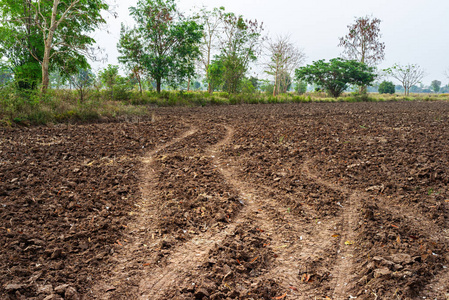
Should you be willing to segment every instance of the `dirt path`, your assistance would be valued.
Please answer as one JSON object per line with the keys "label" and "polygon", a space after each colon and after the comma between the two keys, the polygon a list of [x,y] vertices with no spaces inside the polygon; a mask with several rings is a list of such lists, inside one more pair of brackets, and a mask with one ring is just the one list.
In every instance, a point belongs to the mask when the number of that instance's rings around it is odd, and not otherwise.
{"label": "dirt path", "polygon": [[[94,286],[92,290],[94,298],[103,299],[112,299],[116,297],[111,295],[108,292],[116,291],[118,287],[123,287],[124,283],[131,280],[129,279],[137,277],[136,273],[142,276],[142,273],[147,271],[141,267],[146,263],[142,260],[145,256],[143,252],[150,250],[144,241],[148,241],[147,235],[153,230],[149,224],[154,223],[155,213],[156,207],[153,207],[153,196],[151,191],[155,183],[152,179],[155,175],[152,165],[154,161],[154,157],[161,151],[194,134],[199,130],[194,126],[180,136],[164,144],[157,146],[143,158],[142,183],[141,191],[142,195],[140,203],[135,204],[137,211],[131,213],[135,216],[135,222],[127,225],[128,232],[127,237],[122,241],[116,241],[121,246],[116,256],[114,269],[109,276],[105,276],[106,280]],[[127,296],[135,297],[139,294],[138,283],[132,283],[133,287],[128,286],[124,292],[123,296]]]}

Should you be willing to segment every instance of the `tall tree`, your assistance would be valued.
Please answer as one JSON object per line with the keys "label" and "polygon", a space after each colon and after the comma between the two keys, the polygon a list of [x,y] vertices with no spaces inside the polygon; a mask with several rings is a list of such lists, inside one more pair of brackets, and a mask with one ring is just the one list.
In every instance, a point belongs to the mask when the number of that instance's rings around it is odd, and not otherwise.
{"label": "tall tree", "polygon": [[[274,77],[274,82],[273,97],[281,92],[287,92],[286,88],[289,80],[291,81],[291,73],[302,64],[305,58],[304,52],[296,47],[290,40],[289,36],[279,36],[274,40],[269,40],[266,47],[269,55],[269,61],[266,65],[266,72]],[[281,87],[285,87],[282,90]]]}
{"label": "tall tree", "polygon": [[410,93],[410,88],[414,85],[418,83],[423,79],[425,75],[425,71],[418,65],[412,64],[404,65],[396,64],[389,68],[383,70],[387,74],[396,79],[401,83],[404,89],[404,93],[407,97]]}
{"label": "tall tree", "polygon": [[[196,14],[195,19],[203,28],[203,34],[202,41],[200,45],[200,51],[201,55],[199,60],[201,65],[201,67],[206,75],[206,80],[209,82],[208,71],[214,51],[218,51],[218,47],[216,43],[220,34],[222,30],[223,22],[224,7],[216,8],[212,10],[208,10],[204,7]],[[211,94],[213,91],[213,85],[209,83],[208,92]]]}
{"label": "tall tree", "polygon": [[[133,60],[141,65],[156,82],[156,87],[158,94],[161,90],[162,79],[172,85],[176,82],[180,82],[188,78],[193,76],[195,69],[195,60],[199,55],[199,45],[202,35],[202,28],[195,21],[185,18],[178,10],[174,0],[139,0],[136,7],[130,7],[130,13],[138,25],[133,29],[126,29],[122,32],[118,46],[119,50],[122,55],[119,59],[122,62]],[[124,42],[128,35],[132,42]]]}
{"label": "tall tree", "polygon": [[[94,55],[92,51],[95,40],[88,35],[96,29],[105,21],[101,15],[102,11],[109,8],[104,0],[55,0],[51,1],[31,0],[16,1],[12,0],[0,0],[0,10],[3,21],[0,38],[5,36],[18,42],[23,48],[27,50],[34,59],[40,63],[42,74],[42,92],[47,91],[49,84],[49,71],[53,63],[58,62],[63,66],[69,57],[71,62],[71,71],[78,70],[74,65],[87,67],[86,55]],[[36,44],[43,46],[36,48],[33,44],[28,42],[30,37],[36,38],[35,31],[41,35]]]}
{"label": "tall tree", "polygon": [[343,47],[343,57],[350,60],[354,60],[372,66],[377,64],[385,58],[385,43],[380,42],[381,35],[380,32],[380,26],[381,20],[377,18],[372,18],[369,16],[356,18],[355,23],[348,26],[349,32],[346,36],[339,38],[340,42],[338,46]]}
{"label": "tall tree", "polygon": [[226,70],[224,74],[225,87],[228,92],[234,93],[238,91],[240,84],[246,73],[249,67],[250,62],[255,61],[261,49],[261,42],[264,40],[260,37],[263,30],[263,24],[258,22],[257,20],[245,20],[242,16],[238,16],[233,13],[223,13],[223,31],[220,37],[220,57]]}

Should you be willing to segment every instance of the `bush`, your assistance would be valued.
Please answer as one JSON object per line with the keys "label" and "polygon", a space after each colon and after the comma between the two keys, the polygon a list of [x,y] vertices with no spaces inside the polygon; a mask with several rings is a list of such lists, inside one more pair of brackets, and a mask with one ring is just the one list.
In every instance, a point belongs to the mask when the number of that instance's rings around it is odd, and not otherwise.
{"label": "bush", "polygon": [[395,85],[391,82],[387,81],[383,81],[379,86],[378,90],[379,94],[394,94],[395,92]]}

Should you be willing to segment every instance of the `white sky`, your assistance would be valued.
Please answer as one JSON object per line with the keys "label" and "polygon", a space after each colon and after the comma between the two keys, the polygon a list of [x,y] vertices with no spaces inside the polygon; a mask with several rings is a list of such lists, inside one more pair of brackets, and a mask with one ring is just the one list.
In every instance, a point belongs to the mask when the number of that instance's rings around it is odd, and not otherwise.
{"label": "white sky", "polygon": [[[382,36],[381,40],[386,44],[386,59],[380,64],[378,68],[386,68],[391,66],[395,63],[406,64],[410,63],[419,65],[426,70],[427,76],[422,80],[426,86],[434,79],[441,80],[444,86],[449,80],[443,73],[449,68],[449,0],[374,0],[370,1],[362,0],[309,0],[305,1],[279,0],[178,0],[178,7],[188,15],[189,10],[204,6],[210,9],[223,6],[230,12],[241,15],[249,19],[256,19],[263,22],[265,29],[264,34],[271,37],[288,34],[297,47],[302,48],[307,56],[306,64],[319,59],[330,59],[340,55],[342,48],[337,46],[340,38],[348,33],[347,25],[354,23],[355,17],[371,15],[382,20],[380,26]],[[109,34],[104,31],[96,33],[95,37],[99,45],[106,49],[109,61],[105,64],[94,63],[94,68],[103,68],[107,63],[118,64],[116,46],[120,33],[120,22],[132,26],[133,22],[128,13],[128,6],[136,6],[137,0],[117,0],[118,4],[116,10],[119,16],[116,20],[111,16],[107,17]]]}

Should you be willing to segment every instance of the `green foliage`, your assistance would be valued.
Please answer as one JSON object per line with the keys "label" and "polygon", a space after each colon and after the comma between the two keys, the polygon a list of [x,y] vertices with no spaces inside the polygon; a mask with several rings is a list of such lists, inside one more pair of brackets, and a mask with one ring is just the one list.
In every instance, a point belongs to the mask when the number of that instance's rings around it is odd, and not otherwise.
{"label": "green foliage", "polygon": [[431,87],[434,92],[437,93],[440,91],[441,85],[441,81],[435,80],[434,79],[431,83]]}
{"label": "green foliage", "polygon": [[208,69],[207,74],[207,80],[210,87],[210,91],[221,89],[221,88],[224,83],[224,75],[226,71],[226,68],[221,58],[220,57],[216,57],[216,59],[211,62]]}
{"label": "green foliage", "polygon": [[255,88],[252,83],[253,82],[248,79],[244,79],[242,82],[242,93],[247,94],[251,94],[255,93]]}
{"label": "green foliage", "polygon": [[24,89],[37,88],[37,81],[41,80],[44,91],[49,83],[49,71],[59,67],[69,74],[76,74],[79,68],[87,68],[88,64],[85,55],[87,51],[94,58],[93,46],[96,41],[88,35],[99,28],[99,24],[106,22],[101,15],[101,10],[107,10],[108,6],[104,0],[81,0],[73,1],[69,0],[51,1],[24,1],[0,0],[0,15],[3,21],[0,27],[0,52],[11,64],[15,79],[19,88]]}
{"label": "green foliage", "polygon": [[99,78],[101,79],[102,83],[108,87],[110,94],[110,99],[113,100],[114,98],[114,87],[116,83],[118,75],[118,71],[119,67],[109,64],[107,68],[103,69],[99,74]]}
{"label": "green foliage", "polygon": [[306,93],[307,89],[307,82],[303,81],[299,81],[296,83],[295,90],[296,92],[301,95],[305,93]]}
{"label": "green foliage", "polygon": [[237,16],[232,13],[225,13],[222,15],[223,21],[223,37],[221,42],[222,46],[221,46],[219,58],[225,68],[223,75],[224,87],[223,85],[224,90],[230,93],[237,93],[241,87],[241,83],[244,78],[249,66],[249,63],[257,59],[257,55],[260,50],[260,37],[264,27],[255,20],[246,20],[241,16]]}
{"label": "green foliage", "polygon": [[350,85],[361,86],[366,86],[373,82],[376,77],[374,72],[374,68],[353,60],[344,60],[340,58],[335,58],[327,62],[323,60],[316,61],[311,65],[299,68],[295,72],[297,81],[303,80],[311,84],[316,84],[324,88],[328,94],[336,98],[342,94]]}
{"label": "green foliage", "polygon": [[89,89],[92,85],[93,84],[95,79],[95,75],[88,69],[79,69],[77,74],[75,74],[70,77],[70,81],[77,90],[79,95],[78,95],[81,102],[84,102],[85,98],[87,95]]}
{"label": "green foliage", "polygon": [[125,64],[141,66],[156,82],[156,87],[158,93],[161,89],[162,80],[171,85],[185,81],[189,77],[193,77],[195,68],[194,61],[200,54],[198,46],[202,36],[202,28],[197,23],[182,16],[178,11],[174,0],[139,0],[136,7],[131,7],[130,12],[137,24],[136,28],[130,29],[122,27],[122,30],[118,47],[120,54],[119,61]]}
{"label": "green foliage", "polygon": [[395,85],[390,81],[383,81],[379,86],[378,90],[379,94],[394,94],[395,92]]}

